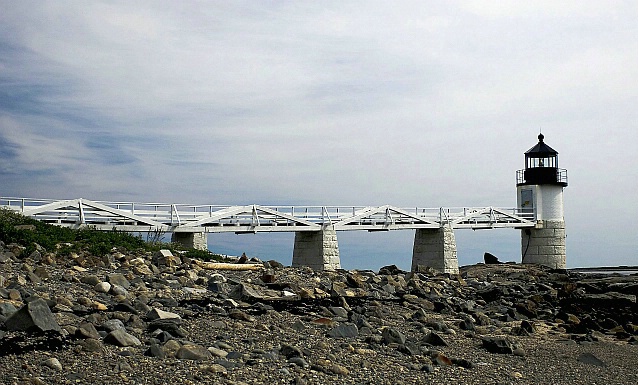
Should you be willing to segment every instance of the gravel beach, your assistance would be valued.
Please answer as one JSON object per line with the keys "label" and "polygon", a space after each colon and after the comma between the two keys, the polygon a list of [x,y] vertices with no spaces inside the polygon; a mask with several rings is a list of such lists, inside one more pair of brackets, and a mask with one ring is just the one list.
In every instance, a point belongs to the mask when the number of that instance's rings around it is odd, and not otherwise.
{"label": "gravel beach", "polygon": [[501,264],[465,266],[459,275],[444,275],[420,266],[417,272],[406,272],[389,265],[377,271],[323,271],[286,267],[274,261],[248,261],[244,264],[213,265],[164,252],[129,254],[115,250],[101,258],[83,254],[61,256],[42,250],[23,256],[23,246],[0,244],[0,384],[424,384],[638,384],[638,313],[636,304],[637,276],[581,274],[550,270],[536,265]]}

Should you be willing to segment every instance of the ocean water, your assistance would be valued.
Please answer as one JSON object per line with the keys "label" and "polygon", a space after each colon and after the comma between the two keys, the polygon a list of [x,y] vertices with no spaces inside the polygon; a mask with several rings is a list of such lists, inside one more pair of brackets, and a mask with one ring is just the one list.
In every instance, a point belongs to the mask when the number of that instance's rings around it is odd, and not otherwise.
{"label": "ocean water", "polygon": [[[404,270],[410,270],[414,237],[414,230],[398,230],[385,232],[343,231],[337,233],[342,268],[346,269],[377,270],[384,266],[393,264]],[[252,234],[212,233],[208,234],[208,246],[210,251],[220,254],[238,256],[245,252],[248,257],[256,257],[262,260],[275,260],[287,266],[292,263],[294,233],[262,233]],[[520,263],[520,232],[512,229],[476,230],[456,230],[455,235],[459,265],[468,265],[483,262],[484,252],[490,252],[504,262],[512,261]]]}
{"label": "ocean water", "polygon": [[603,267],[599,268],[578,268],[568,269],[570,271],[587,274],[605,274],[634,275],[638,275],[638,267],[631,267],[626,269],[622,267]]}

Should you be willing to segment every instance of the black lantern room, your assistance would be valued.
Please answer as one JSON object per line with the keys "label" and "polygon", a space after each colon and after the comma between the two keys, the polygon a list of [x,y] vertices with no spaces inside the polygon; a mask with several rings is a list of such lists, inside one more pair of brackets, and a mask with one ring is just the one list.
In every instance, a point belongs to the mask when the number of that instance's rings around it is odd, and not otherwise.
{"label": "black lantern room", "polygon": [[558,152],[553,149],[544,142],[544,135],[540,133],[538,137],[539,142],[525,153],[525,170],[517,170],[517,185],[537,185],[548,184],[559,185],[565,187],[567,186],[567,173],[565,169],[558,168]]}

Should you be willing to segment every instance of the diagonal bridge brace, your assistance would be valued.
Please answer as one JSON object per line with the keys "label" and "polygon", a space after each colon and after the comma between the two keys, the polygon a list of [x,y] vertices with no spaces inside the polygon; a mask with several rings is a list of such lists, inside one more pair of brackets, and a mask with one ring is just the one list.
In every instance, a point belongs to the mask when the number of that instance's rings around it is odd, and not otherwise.
{"label": "diagonal bridge brace", "polygon": [[278,211],[268,207],[257,205],[247,205],[245,206],[233,206],[225,208],[204,216],[199,217],[195,220],[189,221],[183,221],[180,225],[175,228],[175,231],[192,231],[197,228],[204,228],[208,225],[219,225],[225,220],[236,220],[240,217],[250,218],[250,224],[244,225],[240,227],[249,229],[246,231],[270,231],[277,226],[277,220],[281,220],[307,229],[313,231],[321,230],[321,225],[284,213]]}
{"label": "diagonal bridge brace", "polygon": [[534,222],[516,215],[494,207],[487,207],[483,208],[471,209],[468,214],[455,218],[449,220],[449,224],[454,228],[460,228],[464,227],[479,228],[508,227],[512,224],[517,224],[529,226],[534,224]]}
{"label": "diagonal bridge brace", "polygon": [[[399,208],[389,205],[385,205],[377,207],[367,207],[356,212],[353,216],[342,218],[334,224],[335,230],[348,230],[365,229],[374,230],[378,229],[385,230],[407,228],[437,228],[441,225],[437,222],[409,212],[404,209]],[[377,219],[374,215],[378,215]],[[366,223],[366,219],[370,220]]]}
{"label": "diagonal bridge brace", "polygon": [[47,204],[32,208],[23,211],[22,214],[26,216],[36,217],[42,214],[60,211],[66,209],[77,210],[78,214],[77,224],[86,225],[85,214],[85,208],[91,208],[98,211],[93,211],[92,214],[100,215],[100,212],[115,216],[125,220],[134,221],[142,225],[148,226],[153,228],[166,230],[169,227],[159,222],[154,221],[150,219],[135,215],[129,212],[113,208],[97,202],[81,198],[77,199],[52,202]]}

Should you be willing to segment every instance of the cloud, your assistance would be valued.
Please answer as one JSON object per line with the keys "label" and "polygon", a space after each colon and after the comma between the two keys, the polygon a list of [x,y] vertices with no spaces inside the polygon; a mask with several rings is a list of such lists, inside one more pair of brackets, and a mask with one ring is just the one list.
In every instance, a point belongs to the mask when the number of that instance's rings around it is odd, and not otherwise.
{"label": "cloud", "polygon": [[[637,163],[638,132],[634,129],[638,88],[633,85],[638,73],[637,7],[630,3],[568,2],[411,2],[214,2],[200,3],[23,1],[6,3],[0,16],[0,147],[2,195],[146,201],[173,201],[213,204],[391,204],[399,206],[515,206],[515,170],[523,167],[523,153],[534,144],[539,128],[545,133],[547,142],[560,152],[562,167],[568,168],[570,184],[565,193],[569,253],[574,265],[597,263],[601,253],[616,262],[636,255],[622,239],[634,239],[624,230],[595,247],[589,244],[603,228],[629,228],[638,213],[631,194],[638,187],[629,172]],[[483,239],[517,253],[517,233],[498,232]],[[392,241],[360,240],[356,242],[404,244],[406,235],[395,235]],[[477,238],[458,234],[459,244],[481,244]]]}

